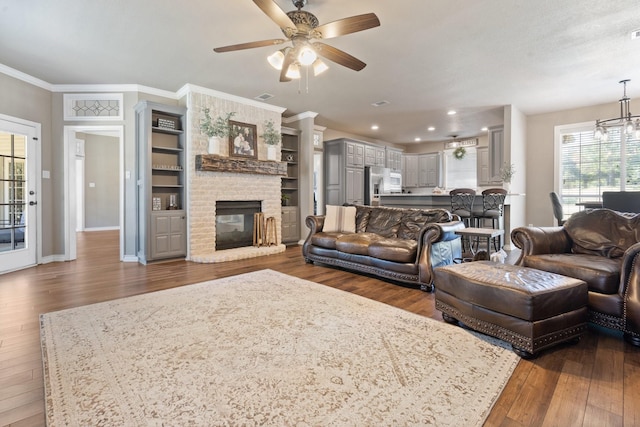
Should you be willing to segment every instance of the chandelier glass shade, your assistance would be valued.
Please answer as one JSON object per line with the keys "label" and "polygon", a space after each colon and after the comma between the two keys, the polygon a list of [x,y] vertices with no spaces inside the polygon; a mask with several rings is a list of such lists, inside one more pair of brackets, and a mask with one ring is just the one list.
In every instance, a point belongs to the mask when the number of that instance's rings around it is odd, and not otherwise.
{"label": "chandelier glass shade", "polygon": [[623,93],[623,97],[619,100],[620,108],[620,117],[601,120],[596,120],[596,123],[594,133],[594,139],[601,141],[606,141],[608,138],[608,128],[616,127],[617,128],[621,128],[627,137],[640,139],[640,115],[632,115],[630,111],[630,99],[626,93],[626,84],[631,80],[628,79],[618,82],[623,84],[624,88]]}

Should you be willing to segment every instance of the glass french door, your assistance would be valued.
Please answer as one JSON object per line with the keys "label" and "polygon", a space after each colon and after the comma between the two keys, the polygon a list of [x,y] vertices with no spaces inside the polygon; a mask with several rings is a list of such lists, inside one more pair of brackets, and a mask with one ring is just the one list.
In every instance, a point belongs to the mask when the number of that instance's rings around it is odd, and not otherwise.
{"label": "glass french door", "polygon": [[23,124],[0,119],[0,272],[9,271],[36,264],[36,179],[36,172],[28,158],[35,153],[35,128]]}

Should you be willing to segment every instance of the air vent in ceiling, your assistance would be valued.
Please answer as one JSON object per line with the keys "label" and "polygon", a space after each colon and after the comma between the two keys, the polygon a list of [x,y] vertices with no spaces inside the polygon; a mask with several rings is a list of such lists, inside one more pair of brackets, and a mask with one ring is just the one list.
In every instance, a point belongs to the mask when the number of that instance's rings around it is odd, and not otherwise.
{"label": "air vent in ceiling", "polygon": [[636,39],[640,38],[640,29],[639,29],[631,32],[631,39]]}
{"label": "air vent in ceiling", "polygon": [[274,95],[268,93],[264,93],[260,95],[254,98],[254,99],[262,101],[265,101],[274,97]]}
{"label": "air vent in ceiling", "polygon": [[390,102],[386,100],[381,100],[383,101],[374,102],[372,105],[376,107],[378,107],[390,104]]}

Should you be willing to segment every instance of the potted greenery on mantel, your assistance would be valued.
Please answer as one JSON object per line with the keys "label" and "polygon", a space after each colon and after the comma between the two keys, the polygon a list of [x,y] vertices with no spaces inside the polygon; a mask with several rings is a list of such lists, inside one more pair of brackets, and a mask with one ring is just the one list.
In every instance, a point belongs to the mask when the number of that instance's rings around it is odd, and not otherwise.
{"label": "potted greenery on mantel", "polygon": [[267,143],[267,160],[277,160],[277,150],[276,146],[281,143],[281,133],[275,129],[275,125],[272,119],[264,122],[264,133],[261,135],[266,145]]}
{"label": "potted greenery on mantel", "polygon": [[228,113],[225,117],[219,116],[214,119],[211,117],[209,108],[204,108],[204,114],[205,118],[201,122],[200,127],[201,131],[209,137],[208,154],[220,154],[221,139],[229,136],[231,130],[229,120],[237,113],[233,112]]}

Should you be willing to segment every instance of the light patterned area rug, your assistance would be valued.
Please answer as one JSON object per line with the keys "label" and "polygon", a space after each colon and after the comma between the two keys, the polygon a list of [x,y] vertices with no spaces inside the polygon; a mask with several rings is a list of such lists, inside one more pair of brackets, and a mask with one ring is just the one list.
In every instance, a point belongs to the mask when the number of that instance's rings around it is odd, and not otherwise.
{"label": "light patterned area rug", "polygon": [[513,352],[467,330],[420,316],[359,296],[269,270],[262,271],[41,315],[41,335],[45,377],[46,418],[49,426],[189,426],[402,426],[406,425],[481,426],[519,360]]}

